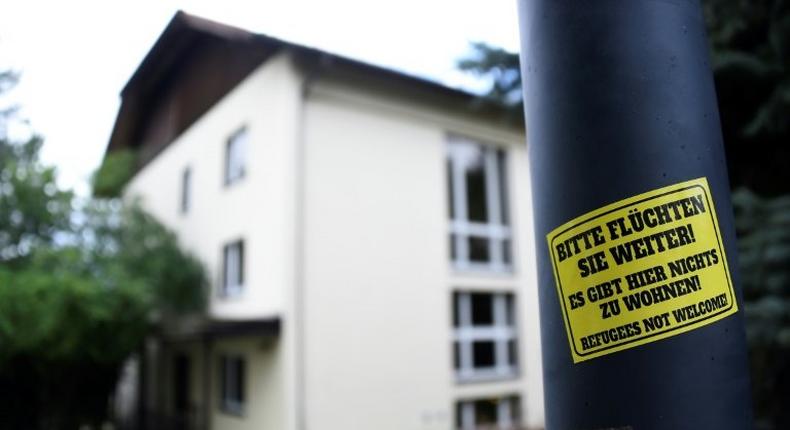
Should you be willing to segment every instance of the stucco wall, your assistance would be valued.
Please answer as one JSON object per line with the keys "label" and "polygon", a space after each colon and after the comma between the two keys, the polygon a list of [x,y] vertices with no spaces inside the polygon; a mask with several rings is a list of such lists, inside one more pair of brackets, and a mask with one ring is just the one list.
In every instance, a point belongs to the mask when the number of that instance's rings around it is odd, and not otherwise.
{"label": "stucco wall", "polygon": [[[304,298],[307,419],[309,429],[450,429],[455,424],[454,404],[459,399],[520,394],[527,425],[543,427],[536,298],[526,151],[521,133],[435,109],[429,109],[336,83],[320,83],[311,90],[305,113],[305,271]],[[446,167],[447,133],[458,133],[500,146],[508,153],[516,246],[514,274],[505,275],[467,274],[454,272],[449,261]],[[521,377],[509,381],[459,384],[455,379],[452,354],[452,291],[458,288],[510,292],[517,294]]]}
{"label": "stucco wall", "polygon": [[[279,315],[285,307],[285,287],[292,273],[290,249],[293,193],[291,188],[293,171],[292,150],[298,83],[290,62],[285,55],[269,61],[256,70],[140,171],[127,186],[125,193],[126,198],[142,197],[143,206],[177,233],[182,244],[197,255],[207,267],[213,287],[210,310],[214,316],[226,318],[246,318]],[[245,240],[245,287],[242,295],[229,298],[220,297],[218,288],[223,245],[240,238]],[[243,125],[249,132],[245,177],[227,187],[223,181],[226,140]],[[192,186],[191,207],[185,215],[180,212],[181,176],[186,166],[191,168]]]}
{"label": "stucco wall", "polygon": [[[216,403],[212,405],[214,429],[266,428],[283,429],[293,428],[293,332],[291,328],[291,288],[293,284],[294,184],[294,146],[300,91],[300,79],[289,56],[284,53],[264,63],[140,171],[126,187],[125,199],[139,198],[144,207],[177,233],[182,246],[196,255],[206,266],[212,286],[209,310],[212,317],[220,319],[281,318],[283,328],[276,345],[263,352],[248,345],[251,391],[248,399],[250,412],[241,419],[218,412]],[[243,294],[227,299],[219,295],[223,244],[244,238],[245,254],[245,282]],[[228,137],[242,126],[246,126],[249,134],[244,178],[230,186],[224,186],[224,152]],[[181,176],[185,167],[191,168],[191,207],[185,215],[180,212]]]}
{"label": "stucco wall", "polygon": [[246,399],[243,411],[239,416],[220,411],[220,391],[217,386],[219,378],[218,366],[214,366],[212,374],[214,378],[213,384],[211,429],[227,430],[287,429],[287,416],[286,399],[276,387],[282,387],[284,382],[282,355],[275,340],[253,339],[246,339],[221,341],[215,344],[212,355],[216,364],[222,354],[229,354],[243,357],[246,362],[245,395]]}

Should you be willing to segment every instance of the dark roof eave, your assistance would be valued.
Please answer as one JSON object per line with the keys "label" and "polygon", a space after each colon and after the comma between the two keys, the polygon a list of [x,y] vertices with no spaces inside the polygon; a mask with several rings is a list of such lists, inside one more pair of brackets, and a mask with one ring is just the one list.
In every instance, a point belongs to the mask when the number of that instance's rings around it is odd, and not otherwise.
{"label": "dark roof eave", "polygon": [[182,11],[178,11],[122,89],[121,96],[125,97],[133,86],[141,80],[142,76],[153,69],[161,57],[171,55],[166,51],[179,32],[191,30],[229,40],[248,41],[256,39],[269,44],[277,44],[291,49],[304,56],[313,56],[318,62],[329,57],[334,64],[344,65],[386,77],[406,81],[450,95],[458,96],[470,99],[476,99],[477,95],[461,89],[449,87],[429,79],[353,59],[317,49],[268,36],[254,33],[235,27],[186,13]]}
{"label": "dark roof eave", "polygon": [[[223,39],[257,43],[277,49],[289,49],[303,59],[303,63],[315,67],[324,68],[328,67],[345,68],[389,80],[400,82],[428,92],[438,93],[461,103],[473,103],[479,96],[464,90],[446,86],[434,81],[395,70],[371,64],[334,54],[314,48],[251,32],[242,29],[178,11],[169,23],[121,91],[122,102],[105,153],[133,145],[132,132],[138,126],[139,110],[136,98],[143,96],[146,90],[145,86],[153,86],[156,80],[151,78],[161,74],[172,64],[180,49],[184,49],[200,35],[207,35]],[[507,109],[489,105],[486,110],[495,114],[505,114]]]}
{"label": "dark roof eave", "polygon": [[206,318],[191,319],[187,318],[161,324],[157,334],[165,341],[172,342],[223,339],[245,337],[272,338],[279,336],[281,329],[281,321],[279,317],[262,318],[238,320],[219,320]]}
{"label": "dark roof eave", "polygon": [[214,36],[227,40],[249,41],[257,36],[245,30],[191,15],[179,10],[173,17],[122,89],[121,96],[125,97],[128,93],[143,77],[147,73],[156,68],[162,57],[171,57],[169,50],[179,39],[179,32],[190,31]]}

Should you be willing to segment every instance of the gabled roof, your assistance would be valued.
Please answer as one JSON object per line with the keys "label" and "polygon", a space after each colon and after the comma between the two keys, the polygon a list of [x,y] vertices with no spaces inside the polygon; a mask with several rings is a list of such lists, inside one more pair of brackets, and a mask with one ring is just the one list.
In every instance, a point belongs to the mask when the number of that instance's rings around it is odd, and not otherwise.
{"label": "gabled roof", "polygon": [[221,43],[230,49],[239,51],[245,60],[239,64],[234,73],[215,84],[213,100],[200,100],[210,105],[193,109],[178,130],[170,130],[172,135],[164,140],[172,140],[201,115],[215,102],[240,82],[255,68],[276,52],[288,50],[297,56],[300,66],[325,73],[339,70],[373,76],[388,83],[396,83],[418,92],[429,93],[432,97],[441,96],[455,103],[469,105],[478,97],[474,94],[443,85],[437,82],[340,56],[331,53],[223,24],[179,11],[174,16],[129,80],[121,92],[122,101],[106,152],[122,148],[129,148],[141,145],[140,133],[151,117],[156,104],[163,98],[163,92],[180,79],[178,73],[186,74],[188,58],[202,51],[208,43]]}
{"label": "gabled roof", "polygon": [[188,14],[179,10],[173,17],[155,43],[124,87],[121,92],[122,98],[144,80],[149,79],[158,72],[171,66],[181,51],[201,33],[213,35],[220,38],[244,42],[252,41],[256,36],[254,34],[238,28],[226,25]]}
{"label": "gabled roof", "polygon": [[230,41],[259,43],[263,49],[274,47],[281,48],[289,48],[300,53],[320,58],[326,63],[329,58],[334,63],[362,68],[371,73],[382,74],[401,80],[408,80],[417,85],[425,86],[434,90],[469,97],[477,97],[469,92],[447,86],[435,81],[387,68],[360,61],[314,48],[287,41],[263,34],[250,32],[243,29],[186,13],[179,10],[173,17],[165,29],[136,70],[121,92],[122,97],[138,81],[146,78],[157,68],[168,67],[167,56],[172,55],[172,49],[185,45],[192,38],[201,33],[210,35]]}

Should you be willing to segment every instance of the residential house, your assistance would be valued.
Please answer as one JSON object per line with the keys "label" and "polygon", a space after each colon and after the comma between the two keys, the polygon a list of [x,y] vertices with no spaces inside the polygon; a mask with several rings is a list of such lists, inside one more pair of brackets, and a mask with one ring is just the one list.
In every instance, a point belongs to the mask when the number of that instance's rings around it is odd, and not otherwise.
{"label": "residential house", "polygon": [[544,425],[534,250],[531,197],[524,130],[498,108],[475,106],[475,96],[440,84],[178,12],[122,91],[122,105],[106,152],[128,149],[138,153],[139,168],[124,189],[125,198],[140,198],[144,207],[177,233],[181,244],[204,262],[212,280],[207,314],[164,324],[138,360],[140,422],[151,428],[315,430],[373,430],[505,428],[540,428]]}

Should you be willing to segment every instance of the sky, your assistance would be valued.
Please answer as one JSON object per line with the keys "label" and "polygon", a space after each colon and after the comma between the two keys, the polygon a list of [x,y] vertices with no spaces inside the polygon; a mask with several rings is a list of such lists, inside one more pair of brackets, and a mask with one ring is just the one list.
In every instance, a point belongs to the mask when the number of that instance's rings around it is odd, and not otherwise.
{"label": "sky", "polygon": [[60,185],[88,194],[88,179],[101,161],[120,103],[120,91],[174,14],[178,10],[375,64],[440,81],[450,86],[472,89],[480,87],[480,82],[454,68],[457,59],[469,52],[469,42],[482,41],[514,51],[518,50],[517,0],[409,0],[389,1],[363,0],[261,0],[257,1],[161,0],[116,1],[80,0],[64,1],[11,0],[0,3],[0,70],[10,68],[21,72],[20,82],[7,98],[20,106],[19,116],[30,124],[16,129],[20,133],[30,129],[44,136],[43,161],[58,167]]}

